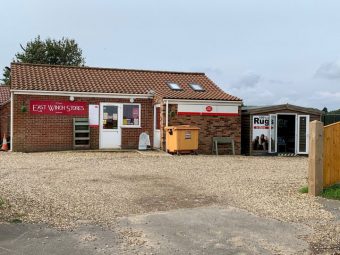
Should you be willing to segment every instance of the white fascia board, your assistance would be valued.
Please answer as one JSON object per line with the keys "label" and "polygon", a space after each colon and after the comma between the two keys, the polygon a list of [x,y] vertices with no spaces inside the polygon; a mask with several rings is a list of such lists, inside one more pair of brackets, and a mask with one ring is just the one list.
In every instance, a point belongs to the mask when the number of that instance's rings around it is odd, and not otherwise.
{"label": "white fascia board", "polygon": [[11,90],[12,93],[16,95],[33,95],[54,96],[68,96],[81,97],[102,98],[125,98],[146,99],[151,99],[155,96],[152,94],[133,94],[111,93],[106,93],[84,92],[80,92],[58,91],[51,91],[31,90]]}
{"label": "white fascia board", "polygon": [[240,106],[242,105],[242,101],[231,101],[213,100],[195,100],[169,99],[163,99],[164,102],[168,102],[170,104],[186,104],[190,105],[205,104],[224,105],[236,105]]}

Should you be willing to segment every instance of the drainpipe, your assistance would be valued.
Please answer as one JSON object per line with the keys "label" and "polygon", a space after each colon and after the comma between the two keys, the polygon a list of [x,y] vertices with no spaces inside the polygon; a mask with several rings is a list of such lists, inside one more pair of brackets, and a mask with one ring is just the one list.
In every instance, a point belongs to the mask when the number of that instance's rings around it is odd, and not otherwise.
{"label": "drainpipe", "polygon": [[[166,121],[165,125],[166,124],[165,126],[167,127],[168,125],[168,108],[169,110],[168,100],[166,100],[166,111],[165,115],[166,117]],[[165,141],[166,141],[165,146],[165,150],[167,153],[168,149],[167,151],[168,147],[168,142],[166,138],[166,134],[165,136]]]}
{"label": "drainpipe", "polygon": [[13,117],[14,107],[14,97],[13,92],[11,92],[11,96],[10,109],[10,151],[13,151],[13,121],[14,115]]}

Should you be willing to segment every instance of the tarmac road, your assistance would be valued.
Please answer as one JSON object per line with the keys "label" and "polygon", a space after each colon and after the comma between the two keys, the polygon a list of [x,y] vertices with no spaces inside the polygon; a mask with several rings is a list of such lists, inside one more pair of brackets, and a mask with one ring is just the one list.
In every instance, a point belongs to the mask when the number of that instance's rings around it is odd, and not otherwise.
{"label": "tarmac road", "polygon": [[71,231],[60,231],[40,224],[6,224],[0,225],[0,254],[24,254],[28,255],[45,254],[164,254],[287,254],[308,254],[309,248],[308,244],[303,237],[311,234],[312,230],[306,226],[301,224],[281,222],[277,220],[256,216],[246,211],[231,207],[221,208],[212,206],[190,209],[181,209],[120,218],[116,226],[109,230],[99,226],[83,224]]}

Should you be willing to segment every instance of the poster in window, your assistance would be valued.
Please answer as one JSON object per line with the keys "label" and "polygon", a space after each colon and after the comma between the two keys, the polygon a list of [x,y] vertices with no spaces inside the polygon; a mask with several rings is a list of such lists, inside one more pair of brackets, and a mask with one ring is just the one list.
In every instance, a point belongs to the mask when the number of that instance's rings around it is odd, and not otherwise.
{"label": "poster in window", "polygon": [[252,142],[253,150],[268,150],[268,146],[269,128],[270,128],[269,121],[269,116],[265,115],[256,115],[258,116],[253,116],[253,140]]}
{"label": "poster in window", "polygon": [[133,117],[134,119],[139,118],[139,107],[137,106],[136,105],[133,109]]}
{"label": "poster in window", "polygon": [[91,104],[89,106],[89,123],[90,127],[98,127],[99,125],[99,105],[95,105]]}

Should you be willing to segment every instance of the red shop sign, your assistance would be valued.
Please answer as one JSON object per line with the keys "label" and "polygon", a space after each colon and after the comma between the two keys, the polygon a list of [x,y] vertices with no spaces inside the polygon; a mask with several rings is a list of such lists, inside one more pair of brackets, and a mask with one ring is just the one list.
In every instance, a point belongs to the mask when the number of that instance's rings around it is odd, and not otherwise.
{"label": "red shop sign", "polygon": [[31,100],[30,103],[30,113],[33,114],[39,114],[60,115],[87,115],[88,113],[88,104],[85,102],[81,102],[59,101],[45,101]]}

